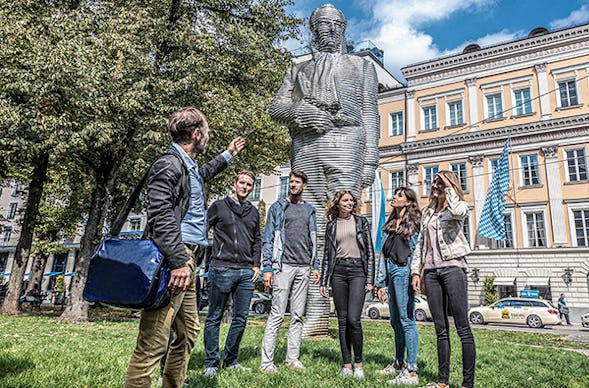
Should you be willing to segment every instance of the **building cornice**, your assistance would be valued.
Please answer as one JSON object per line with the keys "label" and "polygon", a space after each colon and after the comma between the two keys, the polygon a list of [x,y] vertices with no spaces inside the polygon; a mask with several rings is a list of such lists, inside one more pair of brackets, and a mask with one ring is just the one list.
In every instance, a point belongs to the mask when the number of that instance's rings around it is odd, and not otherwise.
{"label": "building cornice", "polygon": [[474,52],[452,55],[408,66],[401,70],[410,87],[416,86],[427,83],[431,83],[441,79],[460,76],[465,76],[469,78],[473,74],[485,70],[505,67],[513,64],[529,62],[540,59],[589,48],[589,24],[561,30],[530,38],[525,38],[484,48]]}
{"label": "building cornice", "polygon": [[589,114],[588,114],[550,120],[540,121],[519,125],[487,130],[481,130],[417,141],[406,142],[396,145],[379,148],[381,158],[405,155],[409,161],[452,154],[465,153],[479,154],[485,150],[502,148],[507,137],[511,137],[511,146],[533,144],[537,146],[556,141],[562,138],[576,138],[589,135]]}

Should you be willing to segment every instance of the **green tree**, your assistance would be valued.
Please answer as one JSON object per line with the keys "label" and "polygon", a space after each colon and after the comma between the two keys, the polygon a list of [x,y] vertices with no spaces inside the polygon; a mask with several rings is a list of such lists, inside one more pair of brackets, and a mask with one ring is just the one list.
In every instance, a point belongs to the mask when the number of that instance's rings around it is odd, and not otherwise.
{"label": "green tree", "polygon": [[495,302],[499,299],[498,296],[496,288],[494,285],[495,276],[493,276],[485,278],[483,287],[484,291],[484,305],[486,306],[491,304]]}

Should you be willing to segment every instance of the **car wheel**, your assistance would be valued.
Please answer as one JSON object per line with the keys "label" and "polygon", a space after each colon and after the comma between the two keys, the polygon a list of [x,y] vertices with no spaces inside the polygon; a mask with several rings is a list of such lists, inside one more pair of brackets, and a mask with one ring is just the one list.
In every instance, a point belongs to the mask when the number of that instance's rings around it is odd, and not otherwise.
{"label": "car wheel", "polygon": [[476,324],[485,324],[484,319],[481,313],[477,312],[472,312],[470,315],[470,319],[471,323]]}
{"label": "car wheel", "polygon": [[527,321],[528,326],[532,328],[541,328],[544,326],[540,317],[536,315],[532,315],[528,316],[526,321]]}
{"label": "car wheel", "polygon": [[258,314],[263,314],[266,312],[266,308],[263,302],[256,302],[253,307],[254,312],[255,312]]}
{"label": "car wheel", "polygon": [[377,308],[371,308],[368,310],[368,314],[369,318],[374,319],[378,319],[380,318],[380,314]]}
{"label": "car wheel", "polygon": [[425,321],[427,320],[427,316],[424,310],[420,309],[416,309],[418,310],[415,310],[415,319],[418,321]]}

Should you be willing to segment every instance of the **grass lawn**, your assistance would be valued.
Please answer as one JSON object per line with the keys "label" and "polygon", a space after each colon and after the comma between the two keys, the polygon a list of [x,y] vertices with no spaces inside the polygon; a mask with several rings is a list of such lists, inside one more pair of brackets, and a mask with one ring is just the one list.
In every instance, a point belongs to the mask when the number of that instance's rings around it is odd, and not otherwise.
{"label": "grass lawn", "polygon": [[[0,316],[0,387],[122,387],[126,366],[134,346],[138,328],[138,320],[120,321],[98,319],[86,324],[75,325],[56,323],[54,317],[42,316]],[[204,355],[201,334],[190,359],[187,382],[187,387],[372,387],[383,386],[388,378],[373,373],[390,362],[394,353],[393,331],[386,322],[364,322],[364,335],[365,381],[361,382],[339,376],[341,362],[335,320],[330,322],[329,338],[302,341],[301,361],[309,369],[304,372],[289,371],[284,365],[286,341],[284,335],[286,324],[279,337],[276,359],[280,374],[270,376],[259,373],[260,348],[265,322],[263,317],[251,317],[241,347],[240,362],[254,371],[248,373],[221,371],[216,381],[209,381],[202,376]],[[532,334],[474,329],[477,351],[476,387],[589,387],[589,357],[567,349],[589,349],[589,344],[565,341],[559,336],[547,334]],[[419,325],[420,345],[418,359],[420,381],[423,385],[436,379],[437,373],[436,341],[433,327]],[[460,387],[461,381],[460,341],[453,331],[452,340],[451,387]],[[229,325],[221,325],[222,344]]]}

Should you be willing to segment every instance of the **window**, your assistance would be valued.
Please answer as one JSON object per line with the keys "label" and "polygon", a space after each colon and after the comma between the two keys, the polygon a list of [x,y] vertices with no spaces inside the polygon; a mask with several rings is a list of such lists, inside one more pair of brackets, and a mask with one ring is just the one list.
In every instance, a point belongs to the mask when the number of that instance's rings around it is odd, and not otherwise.
{"label": "window", "polygon": [[141,229],[141,218],[137,217],[136,217],[129,219],[129,230],[132,231],[140,231]]}
{"label": "window", "polygon": [[262,178],[257,178],[254,184],[254,187],[250,195],[250,200],[253,201],[260,201],[262,182]]}
{"label": "window", "polygon": [[523,115],[532,113],[532,107],[530,93],[530,88],[525,88],[527,89],[522,89],[514,91],[516,115]]}
{"label": "window", "polygon": [[539,167],[538,158],[537,154],[532,154],[530,155],[525,155],[520,157],[521,162],[523,186],[540,185],[539,172]]}
{"label": "window", "polygon": [[67,253],[61,253],[59,254],[54,254],[54,259],[52,267],[52,272],[64,272],[66,267],[68,255]]}
{"label": "window", "polygon": [[18,204],[15,202],[11,203],[10,202],[9,206],[6,218],[8,219],[6,220],[12,220],[15,218]]}
{"label": "window", "polygon": [[403,119],[403,112],[396,112],[394,113],[390,113],[389,118],[390,116],[389,131],[389,136],[395,136],[402,135],[403,133],[403,126],[404,128]]}
{"label": "window", "polygon": [[560,101],[561,107],[566,107],[575,106],[579,104],[577,95],[576,84],[575,80],[564,81],[558,82]]}
{"label": "window", "polygon": [[462,190],[466,192],[468,190],[467,181],[467,177],[466,164],[465,162],[461,162],[459,163],[453,163],[451,164],[451,168],[452,172],[454,172],[458,179],[460,183]]}
{"label": "window", "polygon": [[12,230],[12,226],[4,226],[3,228],[2,241],[4,244],[5,246],[10,241]]}
{"label": "window", "polygon": [[463,229],[463,233],[467,240],[470,246],[471,244],[470,223],[470,216],[467,216],[464,220]]}
{"label": "window", "polygon": [[498,94],[487,95],[487,101],[488,119],[490,120],[499,119],[503,118],[503,112],[501,94],[497,93]]}
{"label": "window", "polygon": [[424,123],[424,130],[432,130],[437,129],[437,117],[436,106],[430,106],[428,107],[424,107],[423,109]]}
{"label": "window", "polygon": [[423,190],[424,196],[428,196],[430,194],[431,186],[433,182],[433,179],[435,175],[439,171],[439,167],[440,166],[436,165],[434,166],[424,167],[424,175]]}
{"label": "window", "polygon": [[537,212],[531,212],[525,213],[526,219],[526,223],[528,242],[529,247],[547,247],[543,211]]}
{"label": "window", "polygon": [[16,182],[14,185],[13,190],[11,194],[14,197],[16,197],[21,194],[22,190],[22,185],[20,182]]}
{"label": "window", "polygon": [[513,231],[512,218],[510,213],[504,213],[503,216],[504,222],[504,226],[506,237],[506,241],[498,240],[492,240],[492,248],[513,248],[514,246],[513,235]]}
{"label": "window", "polygon": [[280,198],[284,198],[288,196],[289,192],[289,177],[281,177],[280,180],[280,191],[279,196]]}
{"label": "window", "polygon": [[7,264],[8,260],[9,253],[7,252],[0,252],[0,275],[3,275],[6,269]]}
{"label": "window", "polygon": [[589,246],[589,209],[583,209],[581,210],[574,210],[573,212],[574,224],[576,239],[577,246]]}
{"label": "window", "polygon": [[456,126],[461,125],[464,123],[463,118],[463,110],[462,101],[456,101],[448,103],[449,118],[450,126]]}
{"label": "window", "polygon": [[569,182],[586,181],[587,179],[587,161],[584,149],[574,149],[572,150],[566,150],[565,152],[567,161],[568,171]]}
{"label": "window", "polygon": [[392,198],[397,188],[405,186],[404,171],[405,170],[392,170],[394,171],[390,171],[389,188],[389,192],[388,199]]}

